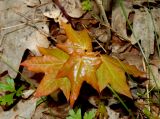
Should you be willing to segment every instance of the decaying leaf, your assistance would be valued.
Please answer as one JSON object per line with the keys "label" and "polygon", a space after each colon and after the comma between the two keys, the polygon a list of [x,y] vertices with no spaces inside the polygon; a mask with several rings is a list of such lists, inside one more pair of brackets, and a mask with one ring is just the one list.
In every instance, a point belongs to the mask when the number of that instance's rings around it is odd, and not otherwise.
{"label": "decaying leaf", "polygon": [[153,88],[157,90],[159,90],[160,88],[160,73],[158,72],[159,68],[157,66],[151,65],[150,66],[150,67],[152,71],[153,72],[150,72],[149,76],[151,80],[150,83],[151,88]]}
{"label": "decaying leaf", "polygon": [[64,8],[68,15],[74,18],[78,18],[82,16],[85,11],[82,10],[82,8],[80,0],[59,0],[60,3]]}
{"label": "decaying leaf", "polygon": [[67,22],[67,19],[64,17],[63,17],[61,12],[59,8],[57,8],[59,7],[54,4],[49,4],[47,8],[47,9],[44,10],[43,15],[49,18],[50,18],[54,19],[55,22],[58,22],[60,20],[64,22]]}
{"label": "decaying leaf", "polygon": [[160,12],[160,8],[156,8],[158,9],[153,9],[152,8],[151,13],[153,17],[153,22],[155,27],[155,31],[157,36],[156,37],[157,44],[159,44],[160,46],[160,15],[159,17]]}
{"label": "decaying leaf", "polygon": [[30,119],[34,113],[34,112],[36,108],[36,103],[38,99],[39,98],[33,98],[33,97],[29,99],[24,101],[24,99],[22,102],[22,100],[12,109],[8,111],[6,111],[0,112],[0,118],[3,119],[14,119],[18,118],[18,119],[22,118],[26,118]]}
{"label": "decaying leaf", "polygon": [[[46,37],[47,34],[49,34],[49,29],[45,21],[45,18],[42,15],[42,13],[40,13],[41,9],[39,6],[39,9],[29,7],[24,3],[28,1],[15,0],[9,1],[11,0],[6,0],[4,1],[0,1],[0,7],[1,9],[0,14],[1,18],[0,19],[0,51],[2,56],[14,69],[18,71],[19,66],[22,59],[22,57],[26,49],[27,49],[31,50],[35,55],[39,54],[36,46],[45,47],[47,48],[49,46],[49,42]],[[4,63],[2,59],[0,57],[0,73],[4,72],[2,71],[8,70],[9,74],[12,78],[15,78],[17,74],[18,73],[14,71]],[[39,1],[38,0],[34,0],[33,4],[36,2],[37,5]],[[41,0],[41,3],[45,3],[43,2],[45,1]],[[36,22],[38,21],[43,21],[45,22]],[[49,0],[45,0],[46,3]]]}
{"label": "decaying leaf", "polygon": [[[127,39],[128,38],[127,33],[126,23],[126,19],[124,15],[120,6],[119,5],[118,0],[115,6],[115,7],[112,8],[112,24],[111,24],[113,29],[119,34],[125,38]],[[125,6],[126,4],[125,9],[126,15],[128,16],[131,11],[131,9],[129,7],[132,5],[125,1],[123,2],[124,4]]]}
{"label": "decaying leaf", "polygon": [[92,52],[92,47],[91,40],[86,30],[80,31],[76,31],[72,29],[71,25],[62,23],[63,28],[66,32],[68,39],[65,43],[56,45],[58,46],[52,49],[40,48],[39,49],[43,56],[38,57],[34,57],[30,59],[23,62],[22,65],[27,67],[30,70],[36,72],[43,72],[45,75],[40,84],[37,90],[35,95],[37,97],[50,94],[57,89],[61,89],[68,100],[70,100],[70,105],[73,106],[75,102],[78,97],[83,82],[86,82],[99,92],[109,85],[115,90],[120,93],[129,97],[132,98],[129,88],[126,81],[125,72],[132,75],[136,77],[143,75],[143,72],[139,71],[135,66],[131,66],[123,63],[117,59],[110,57],[106,55],[101,55],[96,52]]}
{"label": "decaying leaf", "polygon": [[[131,41],[132,44],[135,44],[140,41],[142,43],[140,43],[143,50],[146,58],[149,58],[150,55],[154,53],[154,46],[155,40],[157,40],[159,45],[159,37],[155,37],[155,35],[159,36],[160,35],[159,24],[159,16],[160,10],[159,8],[149,9],[145,6],[144,7],[143,4],[145,1],[149,6],[149,2],[150,3],[154,2],[152,3],[156,4],[155,1],[146,1],[141,0],[139,1],[133,1],[134,4],[139,6],[140,7],[139,9],[135,9],[132,5],[132,2],[124,1],[122,3],[123,5],[124,6],[120,6],[117,1],[117,6],[113,8],[112,19],[112,28],[120,35],[124,38],[130,41]],[[128,28],[127,29],[126,24],[128,24],[127,20],[129,21],[132,28]],[[131,21],[130,19],[130,14],[132,14],[133,12],[133,17]],[[128,35],[127,30],[131,30],[131,34],[129,34]],[[124,7],[124,11],[123,12],[123,8],[121,7]],[[143,8],[141,7],[143,6]]]}
{"label": "decaying leaf", "polygon": [[24,3],[28,5],[26,6],[34,7],[40,5],[40,1],[38,0],[33,0],[35,1],[29,0],[24,0]]}
{"label": "decaying leaf", "polygon": [[112,0],[109,0],[105,1],[107,0],[102,0],[103,6],[106,12],[109,12],[111,9],[111,4]]}
{"label": "decaying leaf", "polygon": [[143,12],[138,10],[135,11],[135,13],[133,21],[133,31],[135,35],[134,37],[133,33],[131,37],[131,42],[134,44],[138,42],[138,40],[141,40],[141,44],[144,50],[144,52],[147,58],[149,57],[149,55],[154,53],[154,27],[151,15],[150,14],[146,8]]}
{"label": "decaying leaf", "polygon": [[151,87],[157,90],[159,90],[160,88],[160,71],[159,73],[160,67],[160,59],[154,58],[156,59],[151,60],[151,62],[150,67],[152,72],[151,73],[150,71],[148,76],[149,76],[151,80],[150,83],[151,81],[150,85]]}
{"label": "decaying leaf", "polygon": [[107,119],[118,119],[120,114],[120,113],[117,112],[113,110],[109,107],[106,107],[109,118]]}
{"label": "decaying leaf", "polygon": [[47,105],[47,107],[45,102],[44,102],[38,106],[35,111],[33,117],[32,115],[32,119],[46,119],[61,118],[65,119],[68,115],[69,109],[70,111],[70,106],[67,104],[65,104],[58,106],[55,104],[55,106],[51,105]]}
{"label": "decaying leaf", "polygon": [[55,0],[53,1],[57,4],[52,4],[48,5],[48,8],[44,11],[43,15],[44,13],[44,16],[51,18],[52,18],[57,22],[61,21],[65,22],[69,21],[63,16],[63,11],[62,13],[60,9],[64,9],[67,15],[74,18],[78,18],[82,16],[82,15],[86,12],[82,10],[82,8],[80,0],[75,0],[77,1],[73,0]]}

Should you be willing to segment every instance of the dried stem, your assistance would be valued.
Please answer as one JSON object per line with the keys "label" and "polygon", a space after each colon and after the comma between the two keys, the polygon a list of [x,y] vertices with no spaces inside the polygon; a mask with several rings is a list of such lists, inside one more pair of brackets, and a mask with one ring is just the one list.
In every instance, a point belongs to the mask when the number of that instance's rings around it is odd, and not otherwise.
{"label": "dried stem", "polygon": [[105,24],[109,24],[108,21],[107,17],[105,13],[104,6],[103,8],[102,0],[95,0],[100,10],[100,12],[103,18]]}

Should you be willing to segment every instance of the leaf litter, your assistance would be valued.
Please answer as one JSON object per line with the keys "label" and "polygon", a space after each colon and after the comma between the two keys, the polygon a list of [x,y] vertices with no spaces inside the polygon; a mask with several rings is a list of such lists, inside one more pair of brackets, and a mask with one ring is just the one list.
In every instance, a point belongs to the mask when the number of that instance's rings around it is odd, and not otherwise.
{"label": "leaf litter", "polygon": [[[159,10],[157,1],[149,1],[148,5],[152,6],[151,12],[147,5],[147,1],[124,1],[123,4],[127,13],[127,17],[131,23],[133,30],[130,35],[129,33],[131,29],[126,25],[127,21],[121,7],[118,2],[115,3],[105,2],[101,5],[96,5],[100,0],[91,1],[92,7],[98,9],[94,6],[98,6],[99,11],[83,11],[83,5],[79,0],[75,1],[69,0],[65,1],[61,0],[47,1],[35,1],[34,2],[26,0],[24,3],[20,2],[17,5],[21,4],[25,7],[15,11],[11,11],[18,16],[15,23],[10,19],[8,19],[8,27],[3,18],[0,25],[1,31],[1,53],[3,57],[17,72],[22,65],[28,68],[32,72],[26,73],[21,72],[31,78],[36,78],[36,84],[33,83],[36,88],[39,81],[41,81],[33,96],[39,97],[43,96],[47,96],[46,100],[41,99],[41,104],[36,106],[37,98],[34,102],[34,105],[28,107],[26,102],[32,99],[33,87],[28,87],[28,94],[26,89],[24,92],[26,98],[24,102],[23,96],[15,103],[10,107],[11,111],[3,111],[3,105],[0,115],[8,118],[6,115],[13,117],[32,118],[64,118],[68,116],[68,113],[71,107],[75,109],[80,106],[82,110],[82,115],[86,112],[96,107],[97,111],[96,116],[98,118],[105,116],[102,118],[130,118],[134,116],[138,118],[159,118],[160,114],[158,106],[159,84],[159,58],[158,53],[159,51],[157,47],[159,43],[159,15],[158,17]],[[144,61],[142,54],[137,46],[139,41],[145,54],[150,61],[150,67],[153,72],[146,72],[148,69]],[[17,73],[8,68],[2,60],[1,73],[8,69],[10,77],[17,78]],[[21,101],[25,104],[19,107],[28,109],[26,113],[22,114],[21,111],[16,110],[14,115],[12,111]],[[27,59],[20,64],[23,55],[26,49],[29,49],[32,53]],[[40,15],[38,18],[41,23],[32,24],[36,15]],[[103,4],[109,4],[113,6],[104,8]],[[127,108],[132,109],[132,114],[129,112],[126,113]],[[28,29],[21,27],[19,21],[23,22],[22,26],[26,26]],[[5,12],[5,2],[1,1],[2,5]],[[30,28],[25,22],[31,21]],[[105,15],[107,15],[109,22],[105,21]],[[117,92],[110,92],[110,87]],[[33,19],[28,19],[30,15],[34,17]],[[95,97],[91,103],[89,99]],[[22,12],[29,11],[27,15]],[[134,32],[136,35],[136,40],[133,36]],[[132,12],[134,17],[129,16]],[[24,37],[17,36],[18,33]],[[17,56],[12,52],[16,51]],[[108,14],[104,14],[105,9]],[[17,33],[17,28],[23,29],[19,30]],[[142,104],[138,104],[141,99]],[[4,16],[4,12],[0,12]],[[123,101],[119,100],[119,96]],[[127,107],[126,109],[123,103],[124,103]],[[110,13],[112,10],[112,17]],[[20,45],[21,48],[17,50]],[[43,75],[39,76],[41,72]],[[9,28],[11,25],[13,28]],[[110,30],[113,32],[110,34]],[[130,103],[132,100],[133,104]],[[51,32],[53,36],[50,35]],[[83,105],[84,102],[86,106]]]}

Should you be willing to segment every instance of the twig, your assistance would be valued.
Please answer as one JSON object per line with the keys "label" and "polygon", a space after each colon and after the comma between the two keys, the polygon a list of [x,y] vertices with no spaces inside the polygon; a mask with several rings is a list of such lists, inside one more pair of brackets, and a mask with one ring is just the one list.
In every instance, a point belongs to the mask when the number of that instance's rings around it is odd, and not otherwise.
{"label": "twig", "polygon": [[147,108],[149,112],[151,111],[150,107],[150,103],[149,98],[150,100],[150,94],[149,96],[150,92],[149,94],[148,84],[147,83],[146,88],[147,94],[146,92],[147,96],[147,104],[148,102]]}
{"label": "twig", "polygon": [[109,24],[108,21],[107,16],[106,16],[104,8],[102,4],[102,0],[95,0],[100,10],[100,12],[103,18],[105,24]]}
{"label": "twig", "polygon": [[[110,25],[107,18],[104,8],[102,2],[102,0],[95,0],[99,8],[101,15],[102,19],[103,17],[103,22],[102,23],[108,26],[110,26]],[[106,42],[108,42],[109,43],[111,39],[111,33],[110,29],[106,27],[107,28],[105,32],[106,32],[108,37],[107,38]],[[101,20],[100,19],[100,21],[101,21]]]}
{"label": "twig", "polygon": [[3,30],[11,29],[12,28],[22,26],[27,24],[25,23],[20,23],[22,24],[17,24],[12,26],[6,27],[2,27],[0,30],[0,31]]}
{"label": "twig", "polygon": [[[42,34],[47,37],[49,37],[56,42],[58,41],[52,36],[44,31],[39,29],[35,24],[36,23],[40,21],[39,20],[36,22],[34,21],[33,23],[33,20],[29,18],[25,17],[25,15],[21,14],[23,13],[17,12],[15,11],[16,14],[19,15],[27,20],[27,21],[26,25],[30,26],[34,28],[40,32]],[[31,22],[28,22],[29,21]],[[43,22],[43,21],[42,20],[42,22]]]}

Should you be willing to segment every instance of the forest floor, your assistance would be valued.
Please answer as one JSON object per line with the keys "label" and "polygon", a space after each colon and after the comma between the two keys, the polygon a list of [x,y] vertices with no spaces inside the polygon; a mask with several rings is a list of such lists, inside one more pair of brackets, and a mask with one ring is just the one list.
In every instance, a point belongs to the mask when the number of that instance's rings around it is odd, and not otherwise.
{"label": "forest floor", "polygon": [[0,119],[91,119],[160,119],[160,29],[160,0],[33,0],[1,0],[0,3]]}

